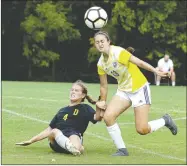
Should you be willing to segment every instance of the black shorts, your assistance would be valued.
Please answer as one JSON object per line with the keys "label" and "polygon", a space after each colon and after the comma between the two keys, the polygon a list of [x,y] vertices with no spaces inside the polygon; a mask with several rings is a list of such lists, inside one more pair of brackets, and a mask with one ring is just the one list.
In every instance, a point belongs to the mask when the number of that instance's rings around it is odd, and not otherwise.
{"label": "black shorts", "polygon": [[[49,144],[52,150],[59,153],[72,154],[70,152],[58,145],[58,144],[55,139],[53,144],[51,144],[51,141]],[[76,131],[72,130],[63,130],[62,132],[65,136],[69,138],[71,135],[75,135],[79,136],[80,140],[81,138],[81,143],[83,143],[83,140],[81,134]]]}

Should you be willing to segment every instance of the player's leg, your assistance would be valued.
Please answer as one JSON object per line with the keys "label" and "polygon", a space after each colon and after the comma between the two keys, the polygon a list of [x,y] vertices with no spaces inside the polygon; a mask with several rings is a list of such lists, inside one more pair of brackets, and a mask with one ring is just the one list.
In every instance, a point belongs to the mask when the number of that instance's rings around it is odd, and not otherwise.
{"label": "player's leg", "polygon": [[108,105],[106,110],[104,114],[104,120],[106,124],[108,132],[115,144],[118,150],[113,156],[128,156],[128,152],[126,148],[125,144],[121,135],[121,131],[117,123],[116,122],[117,117],[123,112],[131,106],[131,102],[127,99],[124,98],[118,95],[123,92],[118,92],[112,99]]}
{"label": "player's leg", "polygon": [[[135,122],[136,130],[139,134],[143,135],[148,134],[151,130],[151,128],[148,123],[148,116],[150,105],[142,105],[134,108],[135,118]],[[164,124],[163,125],[164,127]]]}
{"label": "player's leg", "polygon": [[50,135],[49,136],[50,143],[53,145],[55,141],[61,148],[62,148],[67,150],[73,154],[74,155],[80,155],[80,151],[75,147],[68,137],[63,134],[61,130],[60,132],[60,130],[55,128],[55,129],[52,130]]}
{"label": "player's leg", "polygon": [[54,141],[49,143],[50,146],[53,151],[60,153],[71,154],[71,152],[70,152],[64,148],[62,148],[54,139]]}
{"label": "player's leg", "polygon": [[55,135],[54,132],[51,132],[49,136],[48,135],[49,143],[49,144],[52,150],[59,153],[72,154],[64,148],[63,148],[57,143],[55,139]]}
{"label": "player's leg", "polygon": [[172,86],[175,86],[176,75],[174,71],[171,73],[171,76]]}
{"label": "player's leg", "polygon": [[169,128],[173,135],[176,135],[177,133],[177,127],[170,116],[167,114],[165,115],[161,118],[154,120],[148,122],[148,117],[149,109],[150,105],[141,105],[143,106],[139,106],[135,108],[134,107],[135,117],[135,121],[136,129],[139,134],[144,135],[155,131],[165,126],[168,128]]}
{"label": "player's leg", "polygon": [[148,122],[148,116],[151,102],[150,91],[149,85],[146,85],[136,93],[131,96],[132,104],[134,108],[135,116],[135,121],[136,129],[138,133],[144,135],[155,131],[159,129],[164,126],[168,127],[174,136],[175,135],[177,134],[177,128],[175,124],[169,115],[165,115],[161,118]]}
{"label": "player's leg", "polygon": [[84,152],[84,148],[82,144],[82,139],[81,141],[82,137],[79,136],[74,134],[75,135],[71,135],[69,138],[70,140],[77,149],[82,153]]}

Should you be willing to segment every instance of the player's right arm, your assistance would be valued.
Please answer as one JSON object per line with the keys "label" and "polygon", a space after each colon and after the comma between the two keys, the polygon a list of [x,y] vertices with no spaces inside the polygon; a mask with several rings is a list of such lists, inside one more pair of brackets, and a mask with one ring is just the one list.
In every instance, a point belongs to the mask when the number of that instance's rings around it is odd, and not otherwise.
{"label": "player's right arm", "polygon": [[104,116],[104,110],[100,108],[96,105],[96,110],[94,116],[94,120],[99,121],[101,121]]}
{"label": "player's right arm", "polygon": [[108,89],[107,76],[107,75],[104,71],[99,65],[98,67],[98,71],[100,82],[100,100],[96,103],[97,107],[99,107],[101,109],[106,109],[106,102]]}
{"label": "player's right arm", "polygon": [[42,140],[48,137],[52,129],[50,126],[37,135],[33,137],[29,140],[18,143],[15,144],[17,145],[26,146],[38,141]]}

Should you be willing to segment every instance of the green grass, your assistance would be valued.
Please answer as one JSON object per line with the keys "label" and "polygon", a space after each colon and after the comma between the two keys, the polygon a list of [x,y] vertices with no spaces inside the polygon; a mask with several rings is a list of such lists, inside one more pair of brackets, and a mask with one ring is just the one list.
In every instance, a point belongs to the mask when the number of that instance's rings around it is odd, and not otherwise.
{"label": "green grass", "polygon": [[[47,139],[36,143],[26,147],[21,147],[15,146],[15,143],[29,139],[44,129],[49,125],[45,122],[49,122],[60,108],[65,106],[69,103],[68,96],[72,83],[51,83],[29,82],[11,82],[3,81],[2,84],[2,146],[2,164],[186,164],[186,119],[182,119],[176,120],[179,130],[178,136],[173,136],[167,128],[163,128],[156,132],[145,136],[137,135],[134,124],[124,124],[126,123],[134,123],[134,114],[132,108],[123,113],[118,119],[123,137],[130,154],[130,157],[111,157],[111,153],[115,153],[116,149],[107,132],[104,122],[101,122],[95,125],[90,124],[84,136],[85,153],[79,157],[75,157],[70,155],[60,154],[54,152],[49,148]],[[159,87],[151,86],[152,100],[152,108],[150,112],[150,120],[160,118],[165,113],[169,113],[174,118],[179,118],[186,117],[186,87],[169,87],[163,86]],[[97,99],[99,91],[99,84],[87,84],[88,86],[89,93],[93,98]],[[108,99],[110,99],[116,90],[117,85],[109,85],[109,92]],[[40,121],[32,120],[27,118],[38,118]],[[9,110],[13,112],[7,112],[6,110]],[[55,158],[55,162],[51,160]],[[28,117],[23,117],[22,114]]]}

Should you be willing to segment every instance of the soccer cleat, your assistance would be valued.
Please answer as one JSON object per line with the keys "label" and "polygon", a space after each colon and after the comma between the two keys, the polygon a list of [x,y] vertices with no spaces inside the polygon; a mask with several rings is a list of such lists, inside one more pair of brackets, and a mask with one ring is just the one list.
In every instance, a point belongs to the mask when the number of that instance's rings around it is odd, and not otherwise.
{"label": "soccer cleat", "polygon": [[165,125],[168,129],[169,128],[173,135],[176,135],[177,133],[177,126],[176,125],[170,116],[171,115],[165,114],[163,117],[163,118],[165,121]]}
{"label": "soccer cleat", "polygon": [[67,140],[65,144],[67,150],[71,153],[76,156],[81,154],[81,152],[69,141],[71,140]]}
{"label": "soccer cleat", "polygon": [[115,153],[111,155],[113,156],[129,156],[129,154],[126,148],[122,148],[118,149],[119,150]]}

